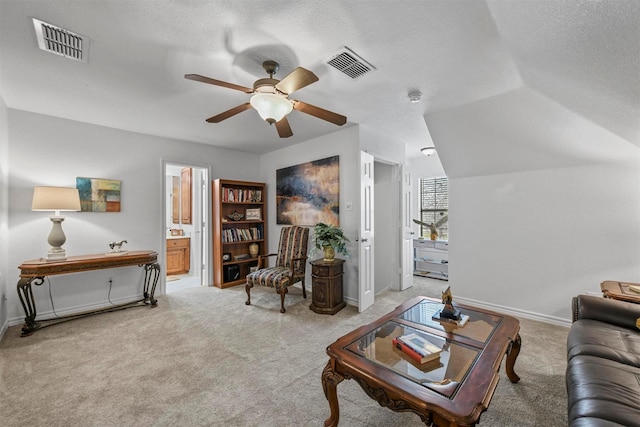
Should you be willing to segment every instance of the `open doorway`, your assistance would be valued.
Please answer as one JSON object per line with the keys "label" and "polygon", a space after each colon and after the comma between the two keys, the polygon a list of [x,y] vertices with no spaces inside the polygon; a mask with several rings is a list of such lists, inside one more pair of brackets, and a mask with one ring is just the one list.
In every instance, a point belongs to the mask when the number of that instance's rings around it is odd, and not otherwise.
{"label": "open doorway", "polygon": [[360,185],[361,199],[360,204],[359,249],[359,258],[358,262],[359,274],[358,309],[361,313],[375,303],[375,296],[390,290],[403,290],[402,283],[407,263],[403,261],[407,254],[400,244],[404,229],[401,222],[403,209],[402,200],[403,192],[402,165],[376,158],[371,154],[360,151]]}
{"label": "open doorway", "polygon": [[166,275],[165,282],[165,292],[170,293],[194,287],[207,286],[209,282],[209,268],[207,263],[209,247],[208,240],[210,214],[208,168],[190,164],[164,163],[164,184],[165,196],[164,215],[163,219],[165,226],[164,238]]}
{"label": "open doorway", "polygon": [[376,244],[374,256],[375,274],[374,272],[375,281],[374,294],[377,295],[390,289],[397,290],[399,281],[398,248],[399,241],[398,236],[399,228],[399,208],[400,204],[398,182],[398,166],[393,164],[382,161],[376,159],[374,163],[374,190],[375,194],[374,203],[375,214],[374,219],[375,236]]}

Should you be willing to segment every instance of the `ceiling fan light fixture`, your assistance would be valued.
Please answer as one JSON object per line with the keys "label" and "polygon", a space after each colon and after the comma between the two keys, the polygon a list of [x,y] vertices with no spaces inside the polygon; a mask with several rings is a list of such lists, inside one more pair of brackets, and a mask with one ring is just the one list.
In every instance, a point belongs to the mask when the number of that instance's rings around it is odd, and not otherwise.
{"label": "ceiling fan light fixture", "polygon": [[436,151],[436,148],[434,147],[425,147],[420,150],[425,156],[429,156],[433,155]]}
{"label": "ceiling fan light fixture", "polygon": [[258,111],[261,118],[271,124],[276,123],[292,111],[293,105],[289,99],[281,95],[270,93],[256,93],[251,97],[250,102],[251,106]]}

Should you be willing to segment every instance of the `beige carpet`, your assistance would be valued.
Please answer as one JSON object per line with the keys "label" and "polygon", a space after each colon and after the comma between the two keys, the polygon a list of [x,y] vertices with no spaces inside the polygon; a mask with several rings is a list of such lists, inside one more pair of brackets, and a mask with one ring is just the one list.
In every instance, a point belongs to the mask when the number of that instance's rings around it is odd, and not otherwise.
{"label": "beige carpet", "polygon": [[[10,327],[0,345],[0,425],[12,426],[321,426],[330,413],[321,385],[321,373],[328,359],[324,348],[340,336],[390,311],[402,302],[416,295],[439,297],[447,282],[418,278],[419,283],[405,292],[390,291],[376,298],[375,306],[362,313],[349,306],[333,316],[319,315],[309,310],[310,298],[303,300],[300,289],[292,289],[287,297],[287,314],[279,314],[279,297],[270,289],[255,289],[252,293],[252,306],[245,306],[244,286],[222,290],[215,288],[188,289],[161,297],[157,309],[142,307],[76,320],[40,330],[30,337],[20,338],[20,327]],[[511,384],[501,368],[501,379],[488,411],[481,418],[480,426],[566,426],[566,396],[564,382],[566,328],[522,319],[523,346],[515,369],[522,379],[518,384]],[[338,385],[342,426],[422,426],[419,417],[411,413],[396,413],[372,401],[355,382],[347,380]]]}

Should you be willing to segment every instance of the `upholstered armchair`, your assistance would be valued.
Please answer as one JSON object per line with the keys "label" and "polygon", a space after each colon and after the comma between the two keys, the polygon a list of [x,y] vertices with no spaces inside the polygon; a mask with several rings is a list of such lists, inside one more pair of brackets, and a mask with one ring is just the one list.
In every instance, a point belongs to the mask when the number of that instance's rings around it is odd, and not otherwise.
{"label": "upholstered armchair", "polygon": [[[285,313],[284,301],[288,288],[296,283],[301,281],[303,297],[306,298],[305,277],[309,229],[304,227],[291,226],[282,228],[277,253],[262,255],[258,257],[258,270],[246,276],[246,288],[247,298],[246,305],[250,305],[250,289],[255,285],[271,287],[281,296],[281,313]],[[265,262],[270,256],[276,256],[275,266],[264,268]]]}

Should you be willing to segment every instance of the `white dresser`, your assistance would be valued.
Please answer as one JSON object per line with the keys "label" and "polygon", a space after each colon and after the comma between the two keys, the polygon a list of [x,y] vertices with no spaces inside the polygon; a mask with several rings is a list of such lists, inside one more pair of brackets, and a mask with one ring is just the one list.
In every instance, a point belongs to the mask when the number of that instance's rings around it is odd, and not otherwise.
{"label": "white dresser", "polygon": [[444,241],[436,241],[421,239],[413,239],[414,261],[414,275],[439,279],[444,280],[448,280],[448,242]]}

